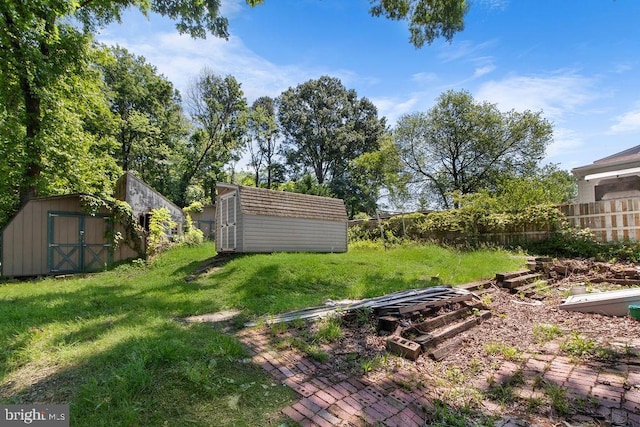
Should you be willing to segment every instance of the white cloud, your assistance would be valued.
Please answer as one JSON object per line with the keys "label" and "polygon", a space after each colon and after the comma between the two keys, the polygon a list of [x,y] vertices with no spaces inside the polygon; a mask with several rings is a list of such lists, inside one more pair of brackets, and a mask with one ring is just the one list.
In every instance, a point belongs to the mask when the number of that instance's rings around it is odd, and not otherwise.
{"label": "white cloud", "polygon": [[501,80],[495,80],[487,82],[481,85],[474,95],[478,100],[486,101],[497,104],[502,109],[523,111],[528,109],[534,111],[543,110],[544,117],[556,121],[562,121],[567,114],[573,113],[593,100],[598,96],[593,88],[594,80],[574,73],[557,73],[549,76],[514,76]]}
{"label": "white cloud", "polygon": [[491,64],[487,64],[489,65],[482,66],[475,69],[474,73],[473,78],[477,78],[485,75],[490,73],[496,69],[495,65]]}
{"label": "white cloud", "polygon": [[464,40],[457,42],[455,40],[450,44],[444,44],[441,49],[438,58],[443,62],[450,62],[463,59],[468,60],[474,60],[478,59],[478,53],[494,46],[498,41],[494,39],[481,43],[476,43],[468,40]]}
{"label": "white cloud", "polygon": [[614,73],[618,74],[622,74],[630,71],[633,70],[633,66],[631,63],[623,62],[622,63],[614,64],[613,71]]}
{"label": "white cloud", "polygon": [[430,72],[418,72],[420,73],[416,73],[411,76],[411,80],[421,85],[434,83],[434,82],[438,81],[438,77],[436,73]]}
{"label": "white cloud", "polygon": [[562,157],[577,151],[581,147],[584,145],[584,141],[581,136],[577,134],[574,130],[565,128],[554,128],[554,140],[547,149],[546,155],[546,159],[550,161],[554,161],[554,159]]}
{"label": "white cloud", "polygon": [[244,0],[221,0],[220,15],[225,17],[229,19],[230,18],[237,15],[242,9],[245,2]]}
{"label": "white cloud", "polygon": [[419,98],[416,96],[412,96],[405,100],[401,100],[396,98],[369,98],[377,108],[380,117],[384,116],[387,120],[387,124],[394,127],[396,122],[402,115],[416,111],[416,105],[418,105]]}
{"label": "white cloud", "polygon": [[509,4],[509,0],[477,0],[481,5],[490,9],[494,9],[505,10]]}
{"label": "white cloud", "polygon": [[[150,18],[155,25],[165,23],[167,31],[137,31],[132,37],[131,28],[117,27],[107,28],[98,38],[100,42],[109,45],[119,45],[128,49],[131,53],[144,56],[147,62],[154,65],[184,96],[192,80],[206,67],[220,75],[233,75],[240,83],[246,98],[251,102],[261,96],[275,97],[290,87],[295,86],[311,79],[316,79],[323,75],[328,75],[339,78],[347,88],[373,86],[380,83],[379,79],[361,75],[349,69],[331,69],[320,65],[310,66],[306,64],[276,64],[255,53],[244,44],[241,38],[232,35],[226,40],[210,36],[205,39],[195,39],[185,35],[181,35],[174,31],[170,22],[164,18],[154,15]],[[236,12],[245,0],[227,0],[222,4],[231,13]],[[148,20],[139,20],[141,28],[153,25]]]}
{"label": "white cloud", "polygon": [[[138,37],[133,42],[130,39],[115,37],[113,32],[110,38],[100,40],[107,44],[119,44],[135,54],[144,56],[148,62],[155,65],[160,73],[167,77],[183,95],[191,82],[205,66],[220,75],[233,75],[241,84],[246,97],[251,101],[260,96],[277,96],[289,87],[327,73],[322,70],[305,69],[300,67],[274,64],[249,50],[238,37],[230,37],[228,41],[213,37],[202,40],[172,32],[150,34],[146,38]],[[343,74],[348,78],[352,78],[345,71]]]}
{"label": "white cloud", "polygon": [[610,128],[611,132],[616,133],[635,132],[640,131],[640,107],[617,117],[616,118],[616,123]]}

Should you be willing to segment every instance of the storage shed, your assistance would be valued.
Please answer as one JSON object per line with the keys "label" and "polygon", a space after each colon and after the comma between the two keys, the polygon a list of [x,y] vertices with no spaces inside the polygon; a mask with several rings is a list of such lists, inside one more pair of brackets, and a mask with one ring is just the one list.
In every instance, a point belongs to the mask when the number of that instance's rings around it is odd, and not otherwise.
{"label": "storage shed", "polygon": [[203,207],[202,212],[196,213],[191,214],[192,221],[194,226],[202,231],[206,239],[214,240],[215,234],[215,229],[216,209],[215,205],[207,205]]}
{"label": "storage shed", "polygon": [[[0,232],[0,276],[11,277],[75,273],[101,270],[114,262],[141,256],[136,251],[125,244],[120,244],[114,251],[107,237],[109,230],[127,235],[121,225],[115,224],[116,230],[110,230],[109,213],[105,208],[95,215],[87,214],[82,205],[82,193],[60,196],[32,199],[12,218]],[[117,181],[114,193],[115,198],[129,203],[132,208],[134,218],[144,227],[148,229],[151,210],[163,207],[167,208],[178,225],[175,233],[181,233],[184,217],[182,210],[155,190],[128,171]]]}
{"label": "storage shed", "polygon": [[347,252],[347,215],[344,203],[341,199],[309,195],[227,184],[218,184],[217,223],[216,248],[218,252],[241,252],[245,253],[260,252]]}
{"label": "storage shed", "polygon": [[[113,262],[138,256],[134,250],[125,245],[120,245],[114,252],[105,235],[112,225],[108,220],[109,216],[107,211],[103,210],[93,216],[86,213],[82,207],[81,194],[32,199],[12,218],[0,232],[0,275],[5,277],[32,276],[84,272],[100,270]],[[120,226],[116,224],[116,230],[124,234]]]}
{"label": "storage shed", "polygon": [[130,172],[126,172],[123,176],[119,178],[115,186],[114,197],[119,200],[125,201],[132,207],[132,214],[134,218],[138,219],[139,223],[148,231],[149,221],[151,214],[151,210],[164,207],[169,211],[173,220],[178,224],[176,232],[181,233],[182,228],[185,218],[184,211],[150,186]]}

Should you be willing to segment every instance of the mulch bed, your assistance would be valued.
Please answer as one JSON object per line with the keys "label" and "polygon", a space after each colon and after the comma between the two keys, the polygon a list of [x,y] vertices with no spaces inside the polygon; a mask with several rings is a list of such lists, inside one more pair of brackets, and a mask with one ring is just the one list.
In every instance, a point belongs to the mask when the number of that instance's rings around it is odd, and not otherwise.
{"label": "mulch bed", "polygon": [[[478,390],[504,366],[505,355],[490,351],[491,346],[516,350],[510,357],[518,361],[518,355],[543,355],[551,353],[566,356],[574,363],[603,366],[625,363],[640,365],[640,321],[627,317],[614,317],[561,310],[557,307],[575,284],[584,284],[591,290],[610,290],[628,287],[625,282],[634,285],[639,277],[637,266],[632,264],[600,263],[590,260],[560,260],[548,271],[551,287],[542,295],[536,294],[531,298],[496,288],[480,297],[493,316],[479,325],[454,337],[447,344],[455,344],[452,351],[440,361],[435,361],[423,354],[415,361],[389,355],[386,349],[387,336],[376,331],[377,318],[370,313],[349,313],[342,320],[343,336],[337,342],[321,344],[320,349],[331,362],[332,369],[354,376],[364,376],[372,380],[387,378],[395,372],[411,372],[412,383],[406,387],[432,388],[434,396],[440,397],[448,407],[463,411],[472,418],[475,410],[481,416],[498,416],[504,425],[612,425],[611,421],[586,410],[571,406],[566,413],[560,414],[548,405],[533,406],[524,404],[522,399],[502,399],[499,404],[487,404],[486,396],[478,396],[471,388]],[[318,322],[306,322],[284,328],[272,327],[271,335],[274,345],[283,345],[283,337],[307,339],[318,329]],[[578,337],[581,343],[589,343],[591,350],[577,356],[568,353],[561,347],[573,337]],[[541,325],[557,327],[562,334],[552,340],[542,340],[535,332]],[[640,384],[626,384],[625,387],[637,387],[640,391]],[[456,307],[442,307],[440,314]]]}

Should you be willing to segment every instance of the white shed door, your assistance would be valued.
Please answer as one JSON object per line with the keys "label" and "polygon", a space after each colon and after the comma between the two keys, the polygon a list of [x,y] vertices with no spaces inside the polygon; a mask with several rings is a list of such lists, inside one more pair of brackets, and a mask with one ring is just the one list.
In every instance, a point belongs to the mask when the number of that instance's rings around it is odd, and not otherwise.
{"label": "white shed door", "polygon": [[237,191],[223,195],[220,199],[220,205],[219,210],[220,214],[219,223],[219,231],[220,247],[222,251],[235,251],[236,247],[236,205]]}

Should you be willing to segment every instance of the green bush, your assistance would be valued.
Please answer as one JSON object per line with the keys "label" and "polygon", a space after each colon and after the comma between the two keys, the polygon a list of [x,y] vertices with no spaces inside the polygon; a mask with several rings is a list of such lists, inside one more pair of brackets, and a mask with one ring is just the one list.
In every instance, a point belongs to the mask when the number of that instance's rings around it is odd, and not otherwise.
{"label": "green bush", "polygon": [[149,234],[147,238],[147,254],[151,257],[166,250],[171,246],[172,242],[170,238],[171,230],[177,226],[176,222],[172,218],[170,212],[165,207],[151,210],[151,218],[149,222]]}
{"label": "green bush", "polygon": [[188,246],[194,246],[201,245],[204,241],[204,233],[193,225],[193,222],[189,213],[187,212],[183,229],[184,232],[179,241],[180,244]]}
{"label": "green bush", "polygon": [[565,226],[553,233],[549,239],[528,243],[525,248],[535,253],[559,257],[581,257],[585,258],[598,257],[603,253],[603,245],[596,241],[595,237],[589,229],[578,229]]}

